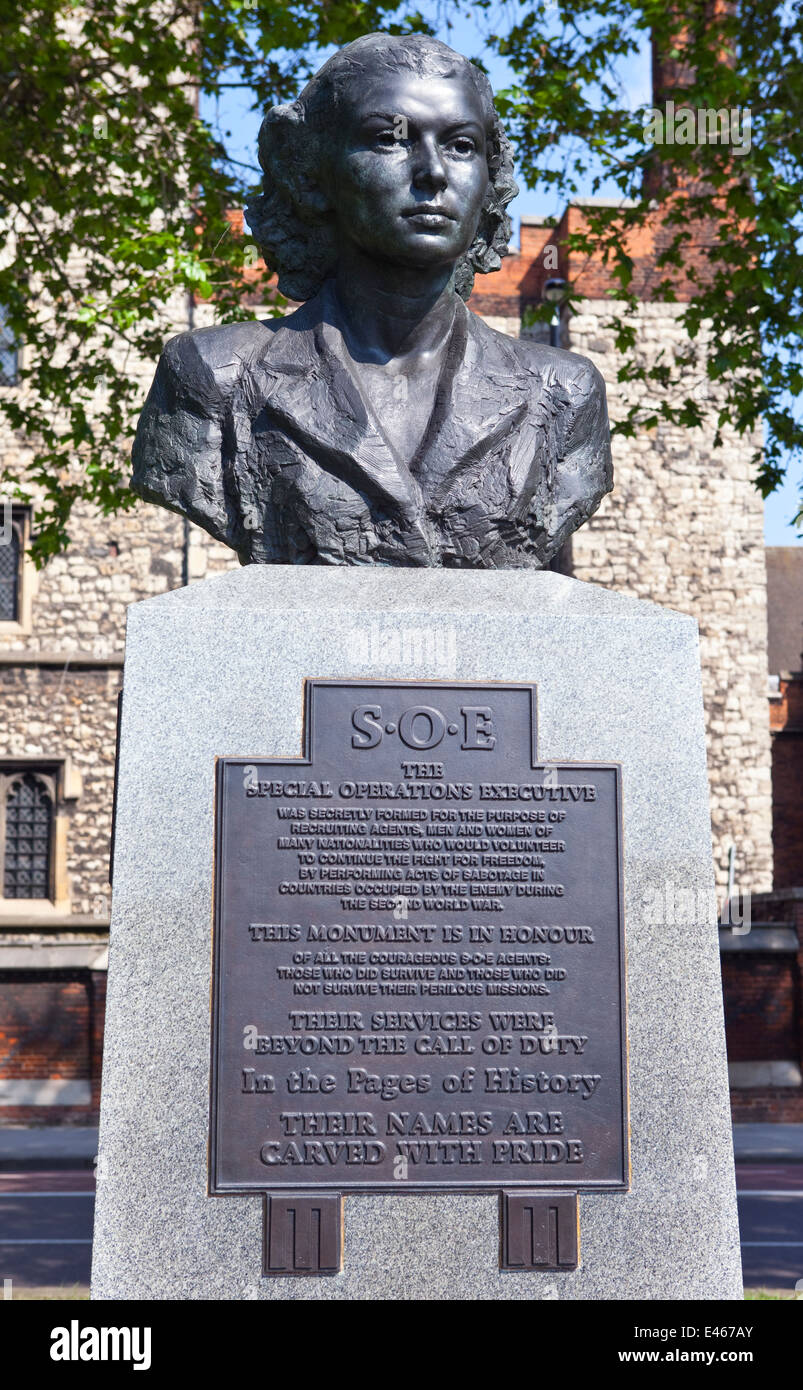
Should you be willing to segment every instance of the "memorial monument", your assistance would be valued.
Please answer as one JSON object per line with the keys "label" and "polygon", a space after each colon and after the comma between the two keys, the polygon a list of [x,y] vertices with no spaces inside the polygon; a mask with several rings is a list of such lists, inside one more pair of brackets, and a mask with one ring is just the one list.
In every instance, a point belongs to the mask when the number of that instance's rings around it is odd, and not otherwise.
{"label": "memorial monument", "polygon": [[[464,308],[474,274],[493,271],[507,246],[512,160],[485,75],[435,39],[373,34],[347,46],[323,67],[294,104],[269,110],[259,137],[265,184],[248,215],[281,288],[303,306],[283,319],[208,328],[167,344],[136,435],[133,486],[144,498],[181,512],[236,549],[244,568],[130,609],[121,726],[93,1295],[102,1298],[739,1298],[739,1264],[696,632],[694,621],[542,569],[613,485],[604,386],[593,365],[574,354],[497,334]],[[666,930],[657,906],[668,885],[692,895],[691,919]]]}
{"label": "memorial monument", "polygon": [[241,562],[543,567],[612,487],[604,382],[591,362],[577,355],[497,333],[464,308],[475,275],[498,268],[511,231],[505,207],[516,192],[511,154],[484,74],[437,41],[369,35],[329,60],[293,105],[269,110],[259,136],[266,191],[249,205],[248,218],[284,293],[307,302],[288,318],[235,324],[179,335],[165,349],[136,437],[133,486],[144,498],[179,511],[238,551]]}

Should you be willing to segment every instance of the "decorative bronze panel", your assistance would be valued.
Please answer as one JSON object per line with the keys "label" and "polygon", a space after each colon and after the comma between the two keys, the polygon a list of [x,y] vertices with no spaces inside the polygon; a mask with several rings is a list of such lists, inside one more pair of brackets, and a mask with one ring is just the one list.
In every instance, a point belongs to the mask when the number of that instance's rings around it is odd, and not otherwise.
{"label": "decorative bronze panel", "polygon": [[218,760],[210,1168],[210,1194],[271,1190],[364,1191],[626,1190],[628,1169],[619,767],[607,764],[537,763],[534,686],[423,682],[308,681],[302,758],[225,758]]}
{"label": "decorative bronze panel", "polygon": [[562,1192],[503,1192],[500,1196],[500,1269],[512,1271],[570,1271],[577,1268],[579,1260],[579,1224],[577,1194]]}
{"label": "decorative bronze panel", "polygon": [[296,1193],[288,1196],[266,1196],[263,1275],[270,1276],[337,1274],[341,1266],[342,1238],[342,1199],[339,1194],[315,1195]]}

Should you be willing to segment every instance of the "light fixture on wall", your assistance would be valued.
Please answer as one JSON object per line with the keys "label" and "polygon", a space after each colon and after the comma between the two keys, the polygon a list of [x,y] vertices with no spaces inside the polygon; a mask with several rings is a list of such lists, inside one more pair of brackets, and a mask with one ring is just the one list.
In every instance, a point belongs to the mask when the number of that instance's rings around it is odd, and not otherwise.
{"label": "light fixture on wall", "polygon": [[552,277],[545,282],[543,289],[543,299],[555,307],[553,315],[549,328],[549,335],[550,346],[560,347],[560,307],[565,300],[569,289],[568,283],[565,279],[558,277]]}

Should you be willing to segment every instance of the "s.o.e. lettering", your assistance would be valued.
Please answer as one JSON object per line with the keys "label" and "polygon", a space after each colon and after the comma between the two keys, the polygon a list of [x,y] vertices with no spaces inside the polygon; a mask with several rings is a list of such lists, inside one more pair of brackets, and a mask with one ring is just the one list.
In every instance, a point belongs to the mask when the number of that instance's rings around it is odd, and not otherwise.
{"label": "s.o.e. lettering", "polygon": [[377,747],[385,735],[397,735],[408,748],[416,750],[429,750],[439,745],[445,737],[461,735],[460,749],[471,751],[490,751],[495,747],[496,737],[493,730],[492,711],[488,706],[460,706],[460,722],[449,722],[440,710],[432,706],[420,705],[407,707],[397,719],[385,719],[382,706],[365,704],[355,708],[352,715],[353,734],[351,744],[354,749],[368,749]]}

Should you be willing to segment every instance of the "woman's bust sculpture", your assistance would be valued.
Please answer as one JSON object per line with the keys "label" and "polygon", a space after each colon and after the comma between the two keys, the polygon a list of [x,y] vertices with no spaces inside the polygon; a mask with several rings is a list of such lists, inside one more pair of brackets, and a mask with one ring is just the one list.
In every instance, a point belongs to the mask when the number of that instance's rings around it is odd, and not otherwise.
{"label": "woman's bust sculpture", "polygon": [[180,335],[167,343],[134,441],[134,488],[142,497],[184,514],[237,551],[243,563],[387,564],[409,566],[543,567],[573,531],[589,517],[613,484],[604,386],[597,370],[582,356],[497,333],[464,307],[476,274],[498,269],[511,229],[505,208],[515,193],[511,154],[482,71],[435,39],[372,34],[351,43],[325,64],[294,104],[269,109],[259,133],[265,192],[250,203],[247,218],[282,291],[303,305],[288,317],[209,328]]}

